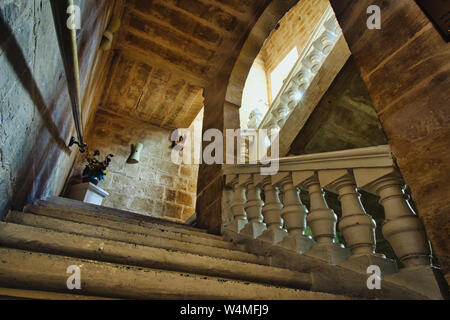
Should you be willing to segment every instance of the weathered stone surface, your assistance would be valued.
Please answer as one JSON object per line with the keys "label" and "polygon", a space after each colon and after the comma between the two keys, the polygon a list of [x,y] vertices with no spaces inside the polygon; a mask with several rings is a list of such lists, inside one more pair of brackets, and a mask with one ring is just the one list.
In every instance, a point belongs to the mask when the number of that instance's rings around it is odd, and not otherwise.
{"label": "weathered stone surface", "polygon": [[[413,1],[332,1],[337,17],[374,104],[399,167],[406,182],[411,188],[413,198],[417,205],[419,218],[423,221],[428,236],[444,273],[448,273],[450,267],[448,239],[449,229],[448,209],[449,153],[448,142],[449,130],[448,115],[450,60],[450,48],[417,4]],[[382,30],[369,30],[366,26],[366,10],[369,5],[377,5],[381,7]]]}
{"label": "weathered stone surface", "polygon": [[[76,149],[69,150],[65,145],[73,133],[73,122],[59,48],[54,29],[51,7],[49,1],[1,1],[0,6],[0,130],[0,218],[9,207],[20,208],[27,202],[43,196],[58,194],[62,188],[76,154]],[[79,64],[81,76],[83,115],[84,124],[88,121],[95,98],[94,93],[97,82],[92,80],[99,77],[108,61],[107,55],[96,50],[111,11],[113,2],[108,1],[81,2],[81,19],[86,23],[78,34]]]}
{"label": "weathered stone surface", "polygon": [[[160,224],[148,224],[133,218],[136,214],[59,198],[52,198],[51,202],[41,201],[47,207],[41,207],[39,215],[11,212],[7,219],[15,224],[1,223],[0,242],[7,246],[61,254],[71,256],[69,259],[90,258],[96,259],[95,264],[104,265],[109,261],[126,261],[128,271],[135,270],[135,265],[150,271],[149,266],[160,268],[160,274],[156,278],[167,286],[171,285],[170,279],[164,278],[165,271],[188,270],[192,276],[207,274],[213,277],[222,274],[228,278],[245,279],[267,284],[278,283],[284,286],[312,286],[313,290],[342,294],[361,298],[408,299],[441,298],[440,291],[426,283],[427,293],[421,293],[422,284],[412,284],[405,288],[394,280],[383,279],[382,290],[368,290],[366,285],[367,275],[364,269],[359,271],[341,266],[333,266],[316,259],[278,247],[274,247],[253,239],[245,243],[245,250],[256,254],[243,253],[244,248],[223,241],[223,238],[207,234],[188,226],[149,217],[142,220],[150,220]],[[26,252],[26,258],[22,257],[19,269],[13,260],[8,260],[11,256],[10,251],[3,250],[0,274],[13,277],[17,288],[55,290],[49,287],[49,279],[39,282],[42,277],[42,272],[38,270],[27,274],[27,282],[23,279],[25,267],[37,262],[32,258],[40,255],[35,252]],[[135,280],[126,278],[122,270],[120,279],[129,284],[126,290],[114,290],[117,297],[126,297],[127,292],[137,290]],[[174,228],[183,233],[181,238],[177,239],[163,234],[174,232],[160,230],[161,227]],[[102,221],[116,222],[121,225],[112,228],[93,223],[92,218]],[[53,255],[48,255],[41,261],[46,267],[48,262],[54,266],[56,262]],[[200,239],[211,241],[214,237],[222,240],[203,245],[199,244]],[[86,287],[86,273],[90,268],[82,269],[83,287]],[[12,284],[4,280],[9,277],[0,277],[0,285],[8,286]],[[97,273],[97,278],[112,273],[105,270]],[[218,249],[222,243],[231,246],[228,250]],[[47,267],[43,268],[55,277],[56,273]],[[160,236],[148,232],[152,229],[159,232]],[[84,260],[83,267],[90,266],[88,261]],[[97,283],[90,288],[101,289]],[[142,226],[142,231],[137,231],[136,226]],[[187,232],[198,235],[192,238]],[[106,214],[109,219],[99,219]],[[69,222],[75,218],[82,221]],[[104,295],[97,292],[90,295]],[[190,292],[190,299],[196,297]],[[60,211],[52,210],[58,206]],[[222,279],[228,282],[234,280]],[[178,249],[171,249],[179,245]]]}
{"label": "weathered stone surface", "polygon": [[[259,300],[264,299],[346,299],[341,296],[330,294],[283,288],[258,284],[185,273],[179,273],[139,267],[134,267],[83,259],[66,257],[1,248],[0,250],[3,262],[0,266],[0,282],[2,286],[12,285],[16,287],[39,288],[48,291],[54,291],[67,293],[67,277],[66,270],[68,265],[79,265],[83,276],[83,286],[79,293],[88,295],[134,299],[251,299]],[[133,286],[128,285],[133,282]]]}
{"label": "weathered stone surface", "polygon": [[359,71],[352,57],[350,57],[329,88],[295,139],[291,146],[289,153],[297,155],[307,153],[317,153],[381,145],[387,144],[387,140],[383,131],[377,115],[364,83],[359,74]]}
{"label": "weathered stone surface", "polygon": [[254,16],[258,16],[262,10],[270,2],[266,0],[249,3],[235,3],[236,8],[225,5],[220,1],[192,1],[188,2],[178,1],[128,1],[125,5],[121,28],[115,36],[119,39],[113,43],[115,54],[110,67],[108,79],[104,83],[103,96],[100,106],[107,110],[111,110],[164,127],[173,128],[181,128],[189,126],[203,106],[203,89],[226,62],[230,54],[239,50],[239,45],[245,37]]}
{"label": "weathered stone surface", "polygon": [[124,263],[130,265],[193,273],[205,275],[258,282],[266,282],[287,287],[307,289],[311,286],[311,279],[309,274],[273,267],[219,258],[163,249],[104,239],[70,234],[44,229],[5,223],[0,222],[0,242],[2,246],[35,251],[116,263]]}
{"label": "weathered stone surface", "polygon": [[[111,195],[105,198],[103,205],[115,208],[130,210],[147,215],[154,215],[160,217],[167,216],[181,220],[184,206],[195,211],[195,204],[192,199],[195,195],[198,165],[194,164],[185,164],[181,166],[184,174],[180,173],[180,165],[173,163],[171,159],[170,136],[172,132],[166,129],[159,128],[140,121],[121,116],[100,110],[95,115],[93,129],[87,134],[87,141],[92,151],[98,149],[102,156],[110,153],[115,154],[108,169],[109,173],[98,185]],[[126,163],[131,151],[131,145],[139,142],[144,145],[139,163],[130,165]],[[83,156],[78,158],[72,174],[74,177],[80,174],[85,165]],[[183,197],[171,194],[177,190],[183,190]]]}
{"label": "weathered stone surface", "polygon": [[192,206],[193,202],[193,198],[190,194],[180,191],[177,192],[177,197],[176,199],[179,204],[188,206]]}

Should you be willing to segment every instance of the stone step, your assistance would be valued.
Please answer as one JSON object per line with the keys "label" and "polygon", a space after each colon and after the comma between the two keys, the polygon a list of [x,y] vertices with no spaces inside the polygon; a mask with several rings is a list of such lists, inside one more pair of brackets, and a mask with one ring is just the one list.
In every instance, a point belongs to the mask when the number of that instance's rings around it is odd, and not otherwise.
{"label": "stone step", "polygon": [[311,274],[287,269],[218,258],[140,245],[123,242],[78,235],[51,230],[3,222],[0,222],[0,245],[4,247],[96,260],[159,269],[194,273],[201,275],[215,276],[239,280],[256,282],[295,288],[309,289],[312,284]]}
{"label": "stone step", "polygon": [[86,211],[94,212],[98,215],[109,217],[118,217],[122,219],[124,218],[130,221],[135,221],[148,223],[159,226],[161,228],[166,228],[169,230],[174,229],[181,230],[186,233],[200,234],[203,236],[211,238],[220,238],[220,236],[210,234],[204,229],[199,228],[186,224],[169,220],[169,218],[160,218],[147,215],[119,209],[96,205],[76,200],[60,197],[48,197],[48,198],[36,201],[35,204],[53,208],[66,209]]}
{"label": "stone step", "polygon": [[268,257],[244,252],[240,251],[208,246],[206,245],[166,238],[159,236],[137,233],[132,233],[100,226],[81,223],[28,213],[11,211],[6,218],[7,222],[52,230],[69,233],[99,238],[112,240],[170,250],[179,251],[200,255],[259,264],[269,265],[272,260]]}
{"label": "stone step", "polygon": [[175,227],[169,227],[135,219],[130,219],[112,215],[104,214],[100,214],[94,211],[58,205],[49,204],[44,206],[38,205],[33,205],[25,207],[24,211],[40,215],[76,222],[106,227],[133,233],[138,233],[200,244],[214,247],[245,251],[242,245],[236,245],[226,241],[222,237]]}
{"label": "stone step", "polygon": [[196,234],[201,233],[204,237],[216,238],[220,236],[207,233],[207,230],[195,227],[188,224],[170,220],[170,217],[161,218],[125,210],[96,205],[62,197],[54,196],[39,200],[34,203],[39,205],[57,208],[61,208],[65,207],[74,209],[75,208],[83,210],[92,211],[98,214],[108,216],[112,216],[130,219],[131,220],[143,221],[155,225],[167,227],[168,229],[173,228],[184,230],[184,232],[192,232]]}
{"label": "stone step", "polygon": [[29,290],[10,288],[0,288],[0,300],[55,300],[59,301],[64,300],[112,300],[112,298],[97,297],[81,295],[66,293],[60,293],[47,291]]}
{"label": "stone step", "polygon": [[[110,263],[50,254],[33,252],[7,248],[0,248],[0,286],[31,290],[40,290],[64,293],[74,293],[81,295],[131,299],[228,299],[263,300],[276,299],[327,300],[348,299],[343,296],[297,289],[283,288],[269,285],[225,279],[217,277],[202,276],[194,274],[161,270]],[[74,292],[67,289],[67,281],[70,274],[66,273],[67,268],[73,265],[79,266],[81,271],[81,289]],[[270,272],[267,276],[271,276]]]}

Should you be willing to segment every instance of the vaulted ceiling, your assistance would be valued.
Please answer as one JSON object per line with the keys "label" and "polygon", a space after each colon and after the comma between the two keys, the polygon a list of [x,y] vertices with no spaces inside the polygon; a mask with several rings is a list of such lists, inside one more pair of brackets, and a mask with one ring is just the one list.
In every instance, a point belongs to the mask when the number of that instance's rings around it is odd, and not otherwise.
{"label": "vaulted ceiling", "polygon": [[122,26],[115,35],[111,62],[103,91],[100,107],[164,127],[173,128],[189,126],[203,106],[203,90],[227,61],[230,56],[241,44],[254,21],[261,13],[269,1],[265,0],[254,1],[250,0],[125,0],[124,4]]}

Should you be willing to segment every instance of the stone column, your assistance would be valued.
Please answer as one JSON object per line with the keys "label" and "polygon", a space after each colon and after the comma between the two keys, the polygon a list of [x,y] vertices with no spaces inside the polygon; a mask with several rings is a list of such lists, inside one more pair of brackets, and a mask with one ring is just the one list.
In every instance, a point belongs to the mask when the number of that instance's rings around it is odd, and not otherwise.
{"label": "stone column", "polygon": [[299,196],[299,190],[293,184],[291,173],[285,173],[272,177],[273,184],[278,177],[282,179],[277,183],[280,185],[284,195],[284,206],[281,211],[281,215],[285,223],[285,227],[288,231],[289,235],[282,240],[278,245],[285,248],[299,253],[303,253],[309,250],[314,243],[311,237],[305,235],[304,231],[306,224],[306,218],[307,210],[305,206],[303,205]]}
{"label": "stone column", "polygon": [[288,235],[287,231],[283,229],[283,221],[281,218],[281,211],[282,205],[279,199],[279,190],[274,186],[272,184],[270,176],[266,176],[262,182],[264,192],[265,196],[265,203],[263,207],[262,211],[267,228],[258,238],[258,239],[269,243],[275,245]]}

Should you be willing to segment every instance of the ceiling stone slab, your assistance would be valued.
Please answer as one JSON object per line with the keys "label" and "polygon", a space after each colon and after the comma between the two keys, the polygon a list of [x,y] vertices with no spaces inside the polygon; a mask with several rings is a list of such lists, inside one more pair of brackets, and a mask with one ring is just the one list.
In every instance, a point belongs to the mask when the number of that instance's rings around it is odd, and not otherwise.
{"label": "ceiling stone slab", "polygon": [[158,126],[169,128],[184,128],[189,126],[203,106],[203,90],[219,71],[233,52],[237,50],[248,32],[250,24],[264,9],[269,1],[230,0],[128,0],[124,2],[122,25],[114,38],[111,63],[103,88],[100,108],[145,121]]}

